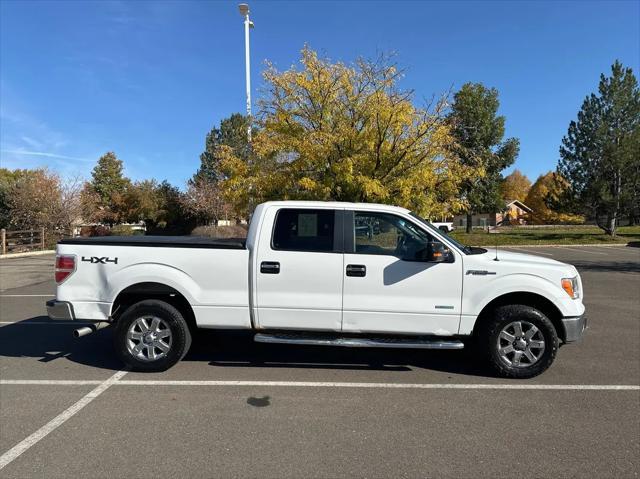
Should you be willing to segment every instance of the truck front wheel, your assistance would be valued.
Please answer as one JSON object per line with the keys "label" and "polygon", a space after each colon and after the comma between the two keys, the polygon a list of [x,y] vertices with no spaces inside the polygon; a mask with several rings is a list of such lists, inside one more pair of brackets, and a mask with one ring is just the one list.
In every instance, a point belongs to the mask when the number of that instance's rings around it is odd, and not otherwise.
{"label": "truck front wheel", "polygon": [[191,336],[188,325],[183,316],[176,308],[165,302],[158,300],[144,300],[130,306],[118,320],[115,326],[114,340],[116,352],[122,361],[135,371],[156,372],[167,370],[183,358],[189,350],[191,343]]}
{"label": "truck front wheel", "polygon": [[480,346],[485,353],[490,366],[499,376],[513,378],[529,378],[540,374],[550,367],[556,356],[559,344],[557,333],[553,324],[542,312],[532,307],[524,305],[506,305],[495,308],[492,320],[484,324],[479,336]]}

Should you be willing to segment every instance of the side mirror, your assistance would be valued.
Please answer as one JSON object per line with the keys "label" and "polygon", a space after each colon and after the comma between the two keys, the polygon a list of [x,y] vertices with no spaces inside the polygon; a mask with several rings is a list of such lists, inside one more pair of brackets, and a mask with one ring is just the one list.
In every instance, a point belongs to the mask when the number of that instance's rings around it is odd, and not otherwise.
{"label": "side mirror", "polygon": [[453,258],[451,251],[443,244],[439,242],[431,242],[430,245],[427,261],[435,263],[439,263],[450,262]]}

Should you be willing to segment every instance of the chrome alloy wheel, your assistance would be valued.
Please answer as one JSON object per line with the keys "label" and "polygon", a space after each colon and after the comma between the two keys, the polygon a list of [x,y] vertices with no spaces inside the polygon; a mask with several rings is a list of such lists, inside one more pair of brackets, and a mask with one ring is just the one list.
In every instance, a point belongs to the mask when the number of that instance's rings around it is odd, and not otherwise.
{"label": "chrome alloy wheel", "polygon": [[515,321],[508,324],[501,330],[497,341],[498,353],[501,359],[509,366],[523,368],[529,367],[536,363],[542,356],[545,350],[545,344],[544,337],[540,329],[533,324],[527,321]]}
{"label": "chrome alloy wheel", "polygon": [[172,341],[172,333],[167,323],[160,318],[153,316],[145,316],[137,319],[132,323],[127,332],[126,339],[128,352],[133,356],[142,361],[155,361],[166,356],[171,347]]}

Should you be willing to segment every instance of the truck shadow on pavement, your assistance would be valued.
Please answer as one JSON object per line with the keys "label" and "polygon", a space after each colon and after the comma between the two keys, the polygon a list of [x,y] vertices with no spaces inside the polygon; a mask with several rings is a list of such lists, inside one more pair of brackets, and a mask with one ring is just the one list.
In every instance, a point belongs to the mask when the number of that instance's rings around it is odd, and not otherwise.
{"label": "truck shadow on pavement", "polygon": [[111,330],[105,329],[80,339],[73,338],[72,332],[80,326],[69,324],[42,324],[51,321],[45,316],[37,316],[12,324],[0,327],[0,358],[33,358],[42,363],[58,364],[67,360],[88,366],[104,369],[118,370],[122,368],[122,364],[116,357],[113,351]]}
{"label": "truck shadow on pavement", "polygon": [[588,262],[579,260],[570,261],[580,272],[606,272],[629,273],[640,273],[640,261],[624,261],[620,262],[608,261],[599,261],[595,260],[592,262]]}
{"label": "truck shadow on pavement", "polygon": [[[402,373],[420,369],[475,376],[492,376],[494,375],[466,350],[450,351],[374,349],[260,344],[253,341],[252,333],[199,330],[194,338],[191,350],[183,360],[222,368],[263,368],[339,370],[357,370],[385,371]],[[50,320],[44,315],[0,327],[0,358],[34,358],[40,363],[48,363],[58,367],[66,361],[100,369],[117,370],[124,366],[114,354],[111,328],[104,329],[80,339],[73,338],[72,332],[79,325],[53,324],[43,324]]]}
{"label": "truck shadow on pavement", "polygon": [[251,334],[233,332],[222,335],[218,332],[204,330],[199,332],[198,338],[185,360],[208,361],[211,366],[230,368],[261,368],[351,370],[385,371],[402,373],[420,369],[439,371],[447,373],[480,376],[494,376],[490,370],[479,363],[468,350],[456,351],[360,348],[263,344],[253,342]]}

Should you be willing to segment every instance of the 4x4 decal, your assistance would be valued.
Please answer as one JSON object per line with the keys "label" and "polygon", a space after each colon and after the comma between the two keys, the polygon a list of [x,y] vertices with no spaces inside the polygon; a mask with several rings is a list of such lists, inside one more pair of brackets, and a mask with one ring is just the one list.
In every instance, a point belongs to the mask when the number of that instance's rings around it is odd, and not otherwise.
{"label": "4x4 decal", "polygon": [[100,257],[95,257],[95,256],[88,258],[82,256],[81,260],[84,262],[89,262],[93,264],[101,264],[112,263],[117,264],[118,260],[118,258]]}

